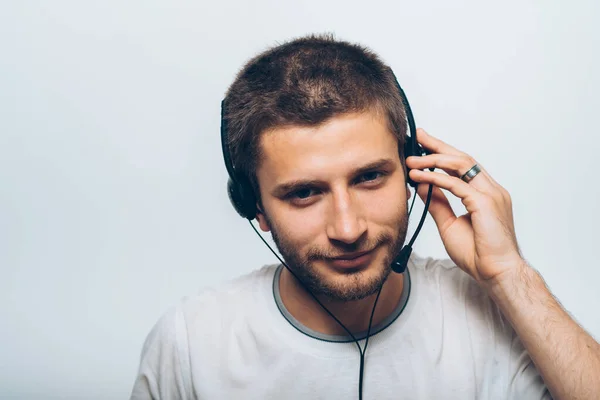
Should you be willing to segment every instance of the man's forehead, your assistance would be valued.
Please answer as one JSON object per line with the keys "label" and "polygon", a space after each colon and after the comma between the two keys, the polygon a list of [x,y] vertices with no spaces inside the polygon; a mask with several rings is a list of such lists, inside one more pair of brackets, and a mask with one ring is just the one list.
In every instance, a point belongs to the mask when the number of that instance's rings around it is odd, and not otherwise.
{"label": "man's forehead", "polygon": [[360,114],[349,114],[331,119],[322,125],[314,126],[290,126],[273,129],[263,134],[260,141],[261,151],[261,159],[258,169],[260,175],[272,178],[280,176],[298,175],[297,179],[304,178],[305,174],[317,175],[321,172],[339,173],[371,163],[384,158],[397,157],[397,138],[389,129],[385,119],[374,113],[362,113]]}

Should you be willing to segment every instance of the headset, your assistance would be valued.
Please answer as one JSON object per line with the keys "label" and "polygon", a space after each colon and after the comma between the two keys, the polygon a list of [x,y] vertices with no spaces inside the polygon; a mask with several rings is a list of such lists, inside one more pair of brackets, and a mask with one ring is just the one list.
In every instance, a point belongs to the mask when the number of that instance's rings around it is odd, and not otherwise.
{"label": "headset", "polygon": [[[234,208],[240,216],[250,221],[255,218],[258,212],[257,205],[257,198],[248,178],[242,174],[237,173],[232,161],[229,147],[228,138],[227,120],[225,118],[225,99],[221,103],[221,141],[224,160],[229,177],[227,185],[228,196]],[[411,108],[405,94],[393,72],[394,80],[404,106],[410,134],[404,145],[404,157],[427,155],[431,153],[420,145],[417,140],[415,123]],[[430,185],[423,213],[418,226],[408,244],[404,246],[391,264],[392,270],[397,273],[403,273],[406,269],[412,251],[412,247],[422,227],[430,205],[433,186]],[[406,180],[408,184],[416,190],[418,183],[412,180],[407,173],[411,170],[407,168]],[[409,211],[409,217],[412,210],[412,204]],[[416,196],[416,192],[413,199],[413,206]],[[434,167],[429,169],[433,171]]]}
{"label": "headset", "polygon": [[[221,141],[224,160],[229,176],[227,187],[229,198],[233,206],[239,215],[248,220],[252,228],[261,240],[325,311],[347,332],[357,346],[360,354],[358,393],[358,399],[362,400],[363,390],[363,381],[366,349],[368,345],[374,313],[381,293],[382,285],[378,291],[373,306],[369,322],[365,343],[363,348],[359,345],[359,341],[344,325],[337,317],[327,309],[319,299],[315,296],[272,248],[258,231],[252,222],[259,211],[257,207],[257,199],[252,186],[248,178],[242,174],[237,172],[231,158],[228,140],[227,121],[225,117],[225,99],[221,103]],[[417,141],[415,124],[410,106],[403,90],[392,72],[398,90],[406,113],[410,135],[404,145],[404,157],[415,156],[422,156],[431,153],[419,145]],[[412,252],[412,247],[422,227],[429,208],[432,195],[433,185],[430,183],[424,210],[417,228],[408,244],[404,246],[391,263],[391,269],[397,273],[402,273],[406,270],[409,258]],[[407,166],[407,172],[406,179],[408,184],[416,190],[419,185],[408,176],[409,170]],[[415,193],[412,204],[408,212],[409,217],[417,195]],[[429,168],[432,172],[435,168]]]}

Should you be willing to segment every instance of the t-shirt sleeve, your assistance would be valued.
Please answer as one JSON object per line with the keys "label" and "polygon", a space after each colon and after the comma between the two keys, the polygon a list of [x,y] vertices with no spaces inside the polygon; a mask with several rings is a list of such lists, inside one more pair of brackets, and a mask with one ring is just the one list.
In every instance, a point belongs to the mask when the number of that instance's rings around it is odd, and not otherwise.
{"label": "t-shirt sleeve", "polygon": [[175,307],[163,315],[154,326],[148,335],[143,345],[138,372],[131,394],[130,400],[165,399],[192,399],[190,368],[188,351],[187,331],[183,314],[179,307]]}
{"label": "t-shirt sleeve", "polygon": [[534,399],[551,400],[552,398],[542,378],[518,336],[513,332],[511,343],[509,363],[509,376],[508,399]]}

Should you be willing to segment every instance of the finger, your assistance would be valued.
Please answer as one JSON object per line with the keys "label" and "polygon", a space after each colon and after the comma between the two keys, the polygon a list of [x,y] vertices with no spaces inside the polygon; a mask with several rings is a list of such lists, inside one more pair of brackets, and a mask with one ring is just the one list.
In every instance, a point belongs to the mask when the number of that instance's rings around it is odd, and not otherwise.
{"label": "finger", "polygon": [[424,129],[418,127],[417,132],[417,141],[423,146],[429,150],[434,153],[446,154],[450,154],[458,156],[463,156],[466,154],[439,139],[436,138],[428,134]]}
{"label": "finger", "polygon": [[[430,154],[432,155],[407,157],[406,164],[409,168],[422,170],[434,167],[442,170],[454,177],[459,178],[469,171],[473,166],[477,164],[471,157],[465,156],[459,156],[448,154]],[[469,183],[478,189],[487,192],[492,192],[495,188],[495,183],[481,165],[479,165],[481,170]]]}
{"label": "finger", "polygon": [[[447,227],[455,221],[457,217],[452,208],[445,194],[439,188],[434,186],[433,188],[431,201],[429,207],[429,212],[434,220],[439,231],[444,232]],[[430,185],[418,185],[417,192],[423,201],[425,203]]]}
{"label": "finger", "polygon": [[440,188],[446,189],[456,196],[461,199],[468,212],[472,212],[477,211],[478,200],[485,195],[474,187],[458,178],[436,172],[416,170],[415,169],[410,171],[410,177],[416,182],[420,184],[432,184]]}
{"label": "finger", "polygon": [[[439,139],[436,138],[431,135],[422,128],[417,128],[417,136],[418,142],[423,145],[434,153],[442,153],[451,154],[459,156],[471,157],[468,154],[455,148]],[[494,186],[500,186],[487,171],[486,171],[480,166],[482,171]],[[471,167],[475,164],[474,160]]]}

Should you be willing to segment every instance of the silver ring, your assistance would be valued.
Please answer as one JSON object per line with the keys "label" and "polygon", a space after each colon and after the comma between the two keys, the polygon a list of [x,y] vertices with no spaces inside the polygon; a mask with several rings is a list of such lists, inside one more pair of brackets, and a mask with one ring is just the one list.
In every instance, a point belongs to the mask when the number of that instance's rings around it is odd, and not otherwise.
{"label": "silver ring", "polygon": [[481,171],[480,167],[476,164],[463,175],[461,177],[462,180],[468,183]]}

